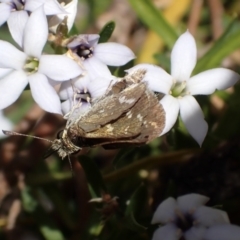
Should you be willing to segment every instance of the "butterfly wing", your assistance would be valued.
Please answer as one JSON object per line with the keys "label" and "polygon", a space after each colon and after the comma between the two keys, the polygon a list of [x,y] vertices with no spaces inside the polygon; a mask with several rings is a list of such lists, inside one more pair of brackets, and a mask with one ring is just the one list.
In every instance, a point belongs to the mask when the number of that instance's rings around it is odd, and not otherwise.
{"label": "butterfly wing", "polygon": [[149,142],[159,136],[162,131],[164,127],[165,119],[165,113],[162,107],[154,93],[149,90],[145,90],[145,91],[135,104],[124,113],[118,118],[107,123],[103,126],[90,132],[86,132],[80,128],[78,133],[79,137],[77,144],[79,146],[97,146],[101,145],[105,148],[118,148],[123,146],[136,145],[141,145]]}
{"label": "butterfly wing", "polygon": [[118,148],[126,146],[130,146],[132,145],[137,146],[145,144],[151,142],[151,141],[159,136],[163,130],[165,125],[165,112],[162,106],[159,102],[154,93],[150,91],[146,91],[146,92],[139,101],[134,108],[138,109],[140,105],[141,106],[147,106],[149,107],[144,107],[143,109],[133,116],[137,118],[142,118],[140,130],[140,134],[136,136],[131,139],[118,139],[114,141],[110,142],[101,144],[105,149],[111,149]]}
{"label": "butterfly wing", "polygon": [[[146,90],[146,84],[142,82],[138,84],[133,84],[129,87],[117,94],[105,97],[101,99],[95,104],[92,107],[89,112],[82,116],[77,122],[77,127],[85,132],[90,132],[98,130],[109,123],[114,121],[119,118],[126,113],[131,109],[144,93]],[[103,129],[106,130],[107,126]]]}

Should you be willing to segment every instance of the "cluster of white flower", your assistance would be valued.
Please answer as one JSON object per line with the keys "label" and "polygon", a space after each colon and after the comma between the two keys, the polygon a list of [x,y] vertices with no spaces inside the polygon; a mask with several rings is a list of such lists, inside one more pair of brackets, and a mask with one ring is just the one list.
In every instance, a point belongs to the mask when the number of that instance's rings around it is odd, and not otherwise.
{"label": "cluster of white flower", "polygon": [[176,240],[180,239],[189,240],[238,240],[240,236],[240,227],[230,224],[230,222],[227,213],[221,210],[212,208],[203,205],[209,201],[209,198],[205,196],[197,194],[188,194],[175,199],[171,197],[168,198],[160,204],[153,215],[152,224],[158,223],[163,225],[158,228],[154,233],[152,240]]}
{"label": "cluster of white flower", "polygon": [[[33,98],[42,109],[51,113],[66,114],[71,110],[74,100],[74,93],[75,89],[84,97],[78,113],[86,111],[90,106],[87,100],[89,96],[93,99],[104,94],[111,81],[116,78],[111,73],[107,66],[121,66],[135,58],[134,54],[130,49],[123,45],[115,43],[98,43],[99,35],[95,34],[89,35],[80,35],[71,39],[66,45],[68,51],[63,55],[48,55],[42,52],[49,36],[49,32],[54,33],[60,23],[66,22],[69,31],[72,26],[76,15],[77,5],[77,0],[73,0],[65,6],[61,6],[56,0],[0,0],[0,26],[7,21],[11,35],[19,46],[20,50],[8,42],[0,40],[0,109],[4,109],[16,101],[25,88],[29,84]],[[162,68],[147,64],[141,64],[125,71],[131,73],[140,67],[147,70],[144,80],[148,82],[149,88],[155,92],[166,94],[160,101],[166,113],[166,120],[165,127],[161,135],[169,131],[176,122],[179,111],[182,120],[191,135],[201,145],[206,135],[208,127],[200,107],[192,95],[201,94],[211,94],[217,89],[225,89],[234,85],[239,80],[239,75],[231,70],[220,68],[207,71],[190,78],[192,71],[196,63],[196,42],[190,33],[186,31],[177,41],[173,49],[171,57],[172,64],[171,69],[171,75],[165,72]],[[56,90],[59,83],[61,83],[60,89]]]}

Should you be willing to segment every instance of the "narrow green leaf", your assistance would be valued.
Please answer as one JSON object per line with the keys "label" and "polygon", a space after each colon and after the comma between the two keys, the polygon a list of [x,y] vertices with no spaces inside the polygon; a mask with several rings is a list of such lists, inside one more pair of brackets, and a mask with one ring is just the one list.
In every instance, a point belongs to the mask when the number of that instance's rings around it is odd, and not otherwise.
{"label": "narrow green leaf", "polygon": [[75,24],[74,23],[69,33],[69,36],[76,35],[80,34],[79,33],[79,31]]}
{"label": "narrow green leaf", "polygon": [[25,187],[21,192],[21,196],[23,209],[27,212],[34,212],[38,206],[38,202],[33,198],[30,192],[30,188],[29,187]]}
{"label": "narrow green leaf", "polygon": [[152,168],[158,166],[175,164],[176,163],[185,162],[189,160],[191,156],[200,152],[199,148],[195,148],[197,149],[187,149],[174,152],[165,153],[160,156],[149,156],[141,159],[141,160],[132,163],[108,174],[104,175],[104,180],[107,182],[111,182],[118,181],[123,178],[131,177],[134,174],[141,169],[146,169]]}
{"label": "narrow green leaf", "polygon": [[111,21],[112,22],[109,22],[104,26],[99,34],[100,36],[99,43],[103,43],[108,41],[112,34],[115,28],[115,22]]}
{"label": "narrow green leaf", "polygon": [[158,34],[163,40],[168,47],[171,49],[178,37],[177,33],[175,31],[172,27],[165,19],[162,15],[160,11],[154,7],[154,6],[150,0],[129,0],[129,2],[137,14],[140,19],[152,30]]}
{"label": "narrow green leaf", "polygon": [[102,196],[102,192],[107,192],[107,189],[104,182],[100,171],[95,163],[92,159],[86,156],[82,155],[79,159],[79,161],[85,172],[88,182],[90,185],[95,194],[94,193],[94,197],[100,197]]}
{"label": "narrow green leaf", "polygon": [[128,215],[132,213],[132,212],[138,214],[142,211],[144,207],[147,202],[147,189],[145,185],[143,184],[141,184],[136,190],[133,194],[130,199],[130,202],[128,206],[127,207],[126,211],[126,215]]}
{"label": "narrow green leaf", "polygon": [[41,227],[40,225],[40,230],[41,232],[44,236],[46,240],[63,240],[65,239],[62,234],[58,229],[51,228],[50,226],[42,225]]}
{"label": "narrow green leaf", "polygon": [[133,213],[130,213],[129,216],[129,218],[127,218],[126,223],[127,223],[127,227],[133,231],[138,232],[145,232],[147,228],[144,226],[138,223]]}
{"label": "narrow green leaf", "polygon": [[138,188],[133,194],[130,199],[130,201],[129,205],[128,205],[125,213],[128,226],[131,230],[136,231],[144,231],[147,229],[139,223],[137,222],[136,217],[140,215],[144,212],[144,208],[145,209],[147,204],[148,194],[146,186],[143,184],[141,184]]}
{"label": "narrow green leaf", "polygon": [[239,22],[236,21],[238,20],[233,20],[229,25],[223,34],[215,43],[209,51],[200,59],[199,60],[194,70],[194,74],[198,73],[205,70],[216,67],[220,64],[222,60],[234,51],[240,48],[240,39]]}

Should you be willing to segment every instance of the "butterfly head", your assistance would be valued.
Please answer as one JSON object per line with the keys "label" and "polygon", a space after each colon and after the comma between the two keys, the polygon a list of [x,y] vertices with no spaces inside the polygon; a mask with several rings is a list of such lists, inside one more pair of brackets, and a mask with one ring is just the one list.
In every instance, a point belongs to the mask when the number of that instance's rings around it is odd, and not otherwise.
{"label": "butterfly head", "polygon": [[65,130],[59,132],[57,137],[58,138],[53,141],[51,148],[53,151],[57,151],[58,155],[63,159],[67,156],[68,156],[81,150],[81,147],[76,146],[74,143],[74,136],[69,136],[69,132],[70,133],[67,129],[63,129]]}

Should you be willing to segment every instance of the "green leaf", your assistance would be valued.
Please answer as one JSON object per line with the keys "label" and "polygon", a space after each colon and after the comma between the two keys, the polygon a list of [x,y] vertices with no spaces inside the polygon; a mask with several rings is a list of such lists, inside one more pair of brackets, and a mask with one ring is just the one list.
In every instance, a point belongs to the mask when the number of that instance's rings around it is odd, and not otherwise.
{"label": "green leaf", "polygon": [[30,192],[30,188],[29,187],[25,187],[21,192],[21,196],[23,209],[27,212],[31,212],[35,211],[38,205],[37,201],[33,198]]}
{"label": "green leaf", "polygon": [[130,199],[130,202],[126,210],[126,215],[128,215],[132,213],[132,212],[136,214],[137,214],[142,211],[145,206],[145,205],[147,202],[147,197],[148,195],[146,186],[143,184],[141,184],[133,194]]}
{"label": "green leaf", "polygon": [[223,59],[233,52],[234,51],[240,48],[240,38],[239,23],[237,20],[233,20],[222,35],[215,43],[209,51],[200,59],[199,60],[194,70],[194,74],[201,72],[208,69],[213,68],[219,65]]}
{"label": "green leaf", "polygon": [[[95,193],[93,197],[101,197],[103,192],[107,192],[107,189],[103,180],[101,173],[98,168],[94,161],[90,158],[86,156],[82,155],[81,155],[79,159],[79,161],[84,170],[85,173],[89,184],[93,192]],[[93,196],[93,193],[92,194]]]}
{"label": "green leaf", "polygon": [[135,218],[134,214],[132,213],[131,212],[126,220],[127,227],[133,231],[138,232],[145,232],[147,228],[139,223],[137,221]]}
{"label": "green leaf", "polygon": [[172,27],[165,19],[162,15],[160,11],[156,8],[154,6],[150,0],[129,0],[129,2],[134,10],[135,10],[138,16],[148,27],[159,35],[163,40],[168,47],[171,49],[178,37],[177,33],[175,31]]}
{"label": "green leaf", "polygon": [[131,230],[139,232],[140,231],[145,231],[146,229],[146,227],[142,226],[136,219],[136,217],[138,217],[143,213],[146,208],[147,204],[148,194],[146,186],[143,184],[141,184],[138,188],[133,194],[130,199],[130,202],[126,209],[125,215],[126,214],[127,225]]}
{"label": "green leaf", "polygon": [[112,22],[109,22],[104,26],[99,34],[100,36],[100,38],[98,42],[101,43],[107,42],[111,36],[115,28],[115,22],[111,21]]}
{"label": "green leaf", "polygon": [[41,227],[40,225],[40,230],[41,232],[44,236],[46,240],[63,240],[65,239],[62,234],[58,229],[51,228],[50,226],[42,225]]}
{"label": "green leaf", "polygon": [[79,31],[75,24],[74,23],[69,33],[69,36],[76,35],[80,34],[79,33]]}
{"label": "green leaf", "polygon": [[134,60],[132,60],[130,61],[124,65],[123,65],[119,67],[113,66],[109,66],[109,69],[111,73],[115,76],[120,77],[124,77],[126,74],[125,70],[128,69],[132,68],[134,65]]}

